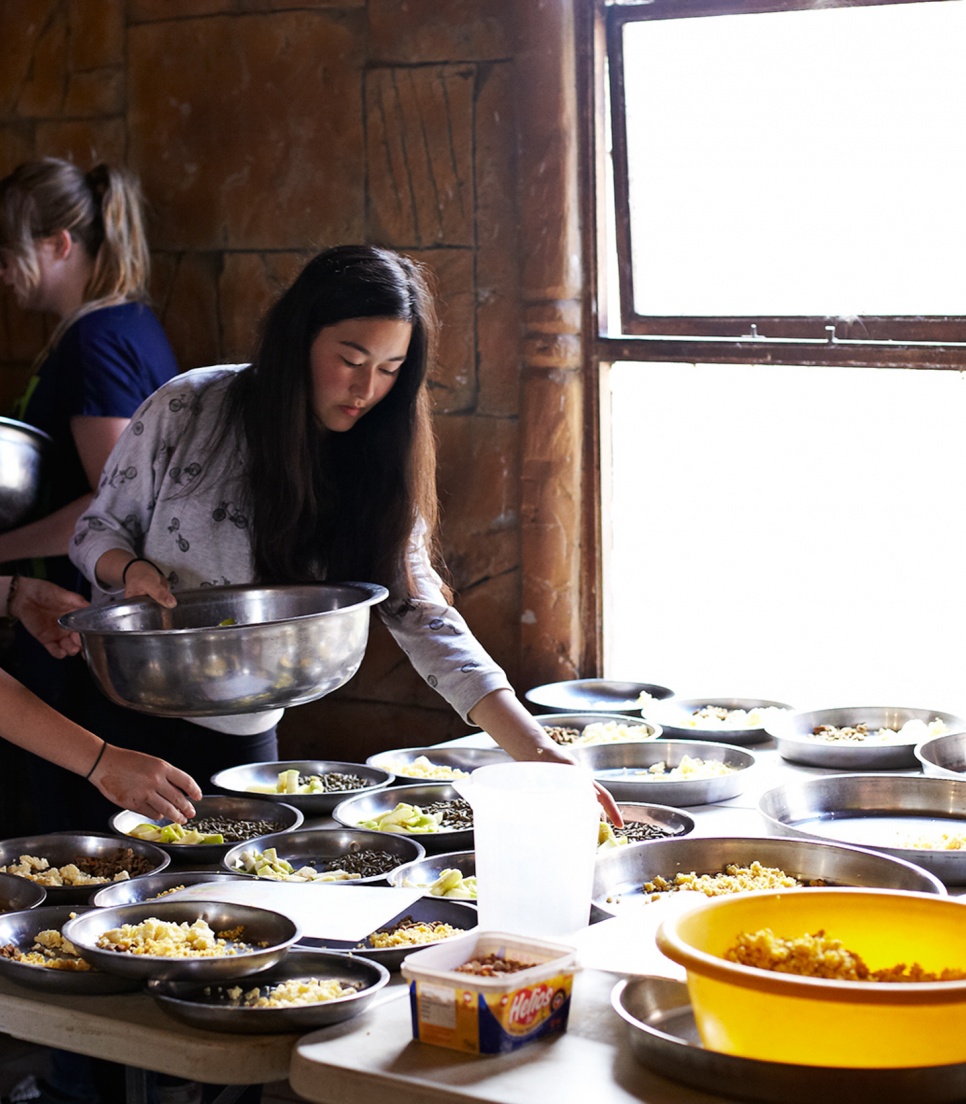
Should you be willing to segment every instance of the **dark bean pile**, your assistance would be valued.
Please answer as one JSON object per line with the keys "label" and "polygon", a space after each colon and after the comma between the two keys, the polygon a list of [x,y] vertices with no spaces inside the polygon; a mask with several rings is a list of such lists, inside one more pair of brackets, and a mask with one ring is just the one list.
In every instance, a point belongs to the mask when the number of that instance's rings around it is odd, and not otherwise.
{"label": "dark bean pile", "polygon": [[205,834],[220,833],[226,842],[240,842],[260,836],[285,830],[281,821],[235,819],[223,816],[194,817],[182,826],[187,830],[194,829]]}
{"label": "dark bean pile", "polygon": [[75,865],[83,872],[95,877],[103,877],[112,881],[119,872],[126,871],[132,878],[153,871],[157,863],[152,859],[136,855],[131,848],[118,848],[114,852],[96,856],[83,856],[75,859]]}
{"label": "dark bean pile", "polygon": [[362,877],[371,877],[386,873],[401,864],[399,858],[387,852],[371,849],[364,849],[350,852],[338,858],[326,862],[323,866],[323,871],[344,870],[349,873],[358,874]]}
{"label": "dark bean pile", "polygon": [[323,792],[363,789],[374,785],[374,781],[353,774],[334,772],[329,772],[321,775],[299,776],[299,786],[307,786],[312,779],[321,784]]}
{"label": "dark bean pile", "polygon": [[488,977],[517,972],[531,968],[538,964],[531,962],[525,962],[507,958],[495,953],[485,955],[474,958],[455,968],[455,972],[459,972]]}
{"label": "dark bean pile", "polygon": [[642,822],[626,822],[622,828],[613,828],[616,836],[625,838],[630,842],[637,842],[669,837],[678,834],[673,831],[650,823]]}
{"label": "dark bean pile", "polygon": [[425,813],[430,814],[442,813],[441,828],[452,830],[473,828],[473,821],[472,808],[467,800],[460,798],[450,800],[438,801],[421,807]]}
{"label": "dark bean pile", "polygon": [[548,736],[558,744],[565,745],[574,743],[580,734],[580,730],[575,728],[556,726],[544,726]]}

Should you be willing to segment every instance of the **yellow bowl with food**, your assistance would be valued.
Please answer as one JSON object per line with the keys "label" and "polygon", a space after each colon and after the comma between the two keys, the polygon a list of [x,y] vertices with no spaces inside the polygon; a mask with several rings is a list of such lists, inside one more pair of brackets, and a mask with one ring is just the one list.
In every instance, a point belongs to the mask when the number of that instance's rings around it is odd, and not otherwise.
{"label": "yellow bowl with food", "polygon": [[966,905],[958,899],[931,894],[856,888],[811,888],[806,891],[757,892],[713,899],[663,921],[657,933],[658,949],[685,968],[697,1027],[706,1048],[747,1058],[817,1066],[863,1068],[918,1067],[966,1062]]}

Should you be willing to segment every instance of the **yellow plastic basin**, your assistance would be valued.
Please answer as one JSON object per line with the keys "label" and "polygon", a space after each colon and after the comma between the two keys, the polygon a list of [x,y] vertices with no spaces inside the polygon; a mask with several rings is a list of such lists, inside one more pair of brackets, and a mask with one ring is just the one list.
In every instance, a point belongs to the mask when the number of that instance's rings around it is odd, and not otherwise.
{"label": "yellow plastic basin", "polygon": [[966,904],[954,898],[893,890],[812,888],[769,893],[757,892],[713,899],[663,921],[656,935],[662,953],[686,968],[690,997],[701,1038],[707,1048],[748,1058],[810,1065],[878,1068],[927,1066],[966,1062],[966,981],[924,982],[855,982],[802,977],[739,965],[723,958],[739,935],[769,928],[779,937],[790,939],[821,930],[861,956],[872,970],[917,962],[931,973],[947,968],[966,969]]}

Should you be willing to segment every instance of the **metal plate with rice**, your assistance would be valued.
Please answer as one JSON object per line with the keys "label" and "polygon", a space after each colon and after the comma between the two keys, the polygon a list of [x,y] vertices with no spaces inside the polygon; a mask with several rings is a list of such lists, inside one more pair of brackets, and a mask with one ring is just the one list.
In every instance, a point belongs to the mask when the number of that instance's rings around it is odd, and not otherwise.
{"label": "metal plate with rice", "polygon": [[[246,1034],[301,1033],[347,1020],[364,1012],[390,979],[389,971],[381,964],[368,958],[294,948],[276,965],[255,975],[220,981],[216,984],[179,981],[148,981],[148,990],[165,1012],[181,1022],[204,1030]],[[357,990],[342,996],[309,1004],[274,1007],[252,1007],[238,1004],[227,991],[259,992],[264,996],[271,987],[288,982],[314,979],[334,980]]]}
{"label": "metal plate with rice", "polygon": [[[299,938],[300,930],[290,918],[271,910],[232,903],[210,902],[170,898],[107,908],[92,908],[64,925],[64,934],[93,965],[104,971],[131,978],[205,981],[231,979],[257,972],[275,964]],[[121,951],[100,946],[98,941],[108,932],[126,925],[139,925],[152,918],[169,925],[191,925],[200,919],[205,921],[214,933],[233,933],[225,936],[225,946],[214,955],[193,955],[189,957]]]}
{"label": "metal plate with rice", "polygon": [[[257,796],[291,805],[307,816],[327,815],[342,801],[352,795],[388,787],[394,780],[393,774],[377,768],[356,763],[322,760],[290,760],[244,764],[225,769],[212,776],[211,783],[216,789],[241,796]],[[287,792],[278,788],[283,783],[282,774],[296,770],[302,786],[309,786],[313,777],[319,779],[319,788],[313,792]]]}
{"label": "metal plate with rice", "polygon": [[[31,963],[0,955],[0,976],[29,988],[67,995],[97,995],[135,991],[142,983],[139,978],[123,977],[96,969],[69,970]],[[29,952],[33,949],[38,933],[53,930],[60,932],[69,919],[91,910],[91,906],[62,905],[44,905],[24,911],[8,913],[0,917],[0,947],[11,945],[21,952]]]}
{"label": "metal plate with rice", "polygon": [[[660,726],[642,718],[619,714],[591,713],[551,713],[535,716],[534,720],[547,729],[563,729],[564,733],[551,734],[556,742],[568,747],[639,740],[656,739],[663,734]],[[574,738],[570,738],[571,729],[576,734]]]}
{"label": "metal plate with rice", "polygon": [[[206,795],[194,803],[195,817],[184,826],[189,828],[196,822],[214,822],[213,831],[228,836],[235,836],[220,843],[197,843],[157,842],[156,846],[160,847],[180,863],[216,864],[239,843],[272,833],[294,830],[302,824],[304,817],[299,810],[285,803],[269,801],[264,798],[217,795]],[[151,819],[130,810],[124,810],[112,816],[109,823],[111,828],[120,835],[130,840],[130,833],[140,825],[151,825],[160,829],[172,823],[168,818]]]}
{"label": "metal plate with rice", "polygon": [[[72,864],[93,864],[112,873],[103,882],[77,885],[43,885],[46,892],[46,904],[86,904],[98,889],[114,880],[114,873],[126,868],[132,876],[157,873],[165,869],[171,862],[170,856],[157,845],[131,838],[122,838],[110,833],[59,832],[10,839],[0,842],[0,867],[18,864],[23,855],[47,860],[50,867],[59,869]],[[34,878],[28,878],[33,884],[38,884]],[[132,860],[125,865],[124,858]]]}
{"label": "metal plate with rice", "polygon": [[[270,879],[270,875],[257,875],[244,869],[244,852],[263,852],[274,848],[278,857],[297,869],[308,866],[321,873],[328,865],[337,864],[350,872],[360,873],[361,877],[345,880],[333,880],[324,884],[341,885],[386,884],[392,871],[401,865],[421,858],[426,852],[420,841],[408,836],[362,829],[335,828],[331,829],[306,829],[267,836],[238,845],[228,851],[223,860],[223,866],[229,871],[246,878],[263,877]],[[389,855],[392,866],[387,867],[370,852]]]}
{"label": "metal plate with rice", "polygon": [[[938,878],[910,862],[858,847],[794,838],[764,837],[690,837],[681,839],[659,840],[641,845],[610,849],[599,854],[595,867],[593,904],[610,915],[651,904],[651,893],[643,889],[644,884],[660,877],[671,883],[677,875],[721,875],[728,865],[747,867],[756,862],[804,882],[819,880],[834,886],[881,888],[930,893],[945,894],[945,888]],[[674,894],[689,892],[675,889]]]}
{"label": "metal plate with rice", "polygon": [[641,694],[656,699],[663,700],[673,696],[674,691],[663,685],[643,682],[618,681],[601,678],[588,678],[561,681],[535,687],[525,692],[525,698],[531,705],[550,712],[578,713],[583,712],[602,712],[641,716]]}
{"label": "metal plate with rice", "polygon": [[[930,872],[947,885],[966,886],[966,782],[909,774],[837,774],[776,787],[763,793],[757,807],[773,833],[865,847],[910,862]],[[924,842],[935,844],[931,847],[920,846]]]}
{"label": "metal plate with rice", "polygon": [[916,746],[914,753],[925,775],[956,780],[966,780],[966,732],[957,732],[934,737],[926,740]]}
{"label": "metal plate with rice", "polygon": [[508,753],[499,748],[477,748],[466,746],[430,746],[422,747],[390,749],[367,757],[366,764],[395,775],[396,785],[415,784],[448,780],[467,775],[478,767],[513,761]]}
{"label": "metal plate with rice", "polygon": [[[900,707],[867,706],[834,708],[792,712],[769,723],[769,732],[777,742],[779,753],[786,760],[817,767],[853,771],[917,768],[916,745],[927,738],[926,727],[935,722],[941,723],[946,733],[963,732],[966,728],[966,720],[955,715],[934,710]],[[871,734],[865,739],[838,739],[816,735],[814,730],[821,726],[831,726],[836,729],[853,729],[859,725],[865,726]],[[916,731],[903,740],[889,737],[889,743],[877,738],[873,734],[882,728],[896,732],[911,721]]]}
{"label": "metal plate with rice", "polygon": [[387,788],[371,794],[366,793],[346,799],[333,810],[333,819],[346,827],[355,828],[362,827],[362,821],[370,821],[392,811],[400,803],[416,806],[423,810],[436,803],[444,803],[449,806],[455,803],[463,819],[470,826],[442,827],[435,831],[425,831],[383,834],[404,835],[421,843],[428,854],[469,849],[473,846],[472,812],[465,801],[452,785],[444,783],[430,783]]}
{"label": "metal plate with rice", "polygon": [[[593,772],[594,778],[610,792],[617,801],[642,802],[652,801],[676,807],[715,803],[735,797],[745,788],[749,771],[756,763],[753,753],[736,746],[702,741],[691,742],[660,739],[655,741],[579,746],[572,749],[575,759]],[[662,763],[668,773],[677,770],[694,772],[680,777],[666,777],[651,770]],[[721,773],[700,774],[705,769]]]}
{"label": "metal plate with rice", "polygon": [[[475,928],[478,920],[476,906],[470,902],[451,900],[427,895],[418,899],[384,924],[380,931],[391,930],[402,923],[410,921],[416,924],[435,923],[448,925],[463,932]],[[406,955],[443,940],[437,939],[422,943],[413,943],[395,947],[373,947],[370,942],[371,936],[359,942],[304,938],[299,945],[342,954],[357,954],[380,963],[391,972],[397,971]]]}
{"label": "metal plate with rice", "polygon": [[637,1061],[654,1073],[719,1097],[724,1086],[740,1086],[741,1099],[776,1104],[814,1104],[815,1100],[846,1101],[875,1101],[879,1104],[952,1104],[966,1099],[966,1064],[913,1068],[880,1069],[810,1066],[757,1060],[705,1049],[698,1032],[686,983],[663,977],[644,976],[619,980],[612,991],[611,1006],[626,1026],[626,1039]]}
{"label": "metal plate with rice", "polygon": [[[768,742],[772,738],[766,727],[770,720],[780,718],[783,712],[793,709],[786,703],[765,699],[741,697],[723,697],[675,699],[656,702],[652,708],[644,711],[645,717],[661,725],[665,738],[714,741],[746,746]],[[699,715],[707,709],[725,715],[721,718],[706,718]]]}

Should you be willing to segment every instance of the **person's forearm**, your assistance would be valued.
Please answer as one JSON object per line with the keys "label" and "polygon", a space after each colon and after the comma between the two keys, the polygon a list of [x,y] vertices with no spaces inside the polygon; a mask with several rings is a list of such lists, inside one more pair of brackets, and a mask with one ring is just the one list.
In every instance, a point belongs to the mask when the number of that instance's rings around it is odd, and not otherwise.
{"label": "person's forearm", "polygon": [[538,759],[548,752],[558,752],[559,748],[546,731],[528,712],[510,690],[503,689],[491,692],[480,700],[470,713],[470,720],[485,731],[514,758],[520,760]]}
{"label": "person's forearm", "polygon": [[124,584],[123,574],[125,569],[138,554],[128,549],[119,547],[102,554],[97,561],[96,568],[96,581],[104,590],[113,591],[121,589]]}
{"label": "person's forearm", "polygon": [[77,521],[90,504],[93,494],[88,493],[45,517],[0,535],[0,563],[7,563],[18,560],[39,557],[66,555]]}
{"label": "person's forearm", "polygon": [[101,738],[61,716],[10,675],[0,669],[0,697],[3,707],[0,711],[0,736],[12,743],[74,773],[85,777],[93,765],[104,742]]}

